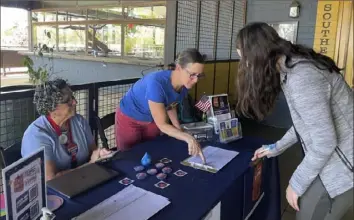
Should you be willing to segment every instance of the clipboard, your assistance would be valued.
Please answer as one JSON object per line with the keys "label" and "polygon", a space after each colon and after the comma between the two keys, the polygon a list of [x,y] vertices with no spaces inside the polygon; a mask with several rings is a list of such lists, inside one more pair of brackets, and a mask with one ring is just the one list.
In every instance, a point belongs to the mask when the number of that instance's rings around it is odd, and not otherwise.
{"label": "clipboard", "polygon": [[196,169],[202,170],[213,173],[217,173],[219,171],[215,168],[212,168],[214,167],[208,165],[202,164],[191,162],[187,161],[192,157],[189,157],[180,163],[183,165],[188,166],[193,168]]}
{"label": "clipboard", "polygon": [[206,159],[207,164],[203,164],[202,160],[198,157],[194,156],[190,156],[181,162],[181,164],[187,166],[191,167],[195,169],[203,170],[212,173],[216,173],[220,170],[225,166],[239,154],[237,151],[223,149],[218,147],[208,146],[207,146],[203,148],[203,153]]}

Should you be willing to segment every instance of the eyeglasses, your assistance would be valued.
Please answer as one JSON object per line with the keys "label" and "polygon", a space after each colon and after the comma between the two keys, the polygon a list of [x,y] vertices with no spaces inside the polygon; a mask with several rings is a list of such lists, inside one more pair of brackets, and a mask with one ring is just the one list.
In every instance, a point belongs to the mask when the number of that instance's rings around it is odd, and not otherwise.
{"label": "eyeglasses", "polygon": [[203,73],[193,73],[186,69],[183,69],[190,75],[188,76],[192,79],[198,78],[198,79],[206,77],[205,76],[205,74]]}

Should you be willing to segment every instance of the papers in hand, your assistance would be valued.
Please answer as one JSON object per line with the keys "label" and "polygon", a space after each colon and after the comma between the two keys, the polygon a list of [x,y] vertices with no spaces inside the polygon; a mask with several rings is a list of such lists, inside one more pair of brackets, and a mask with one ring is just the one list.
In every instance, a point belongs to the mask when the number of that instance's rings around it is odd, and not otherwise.
{"label": "papers in hand", "polygon": [[183,161],[182,160],[182,164],[193,167],[195,168],[204,170],[215,173],[221,169],[235,157],[239,154],[238,152],[219,148],[210,146],[208,146],[203,149],[203,153],[206,159],[206,164],[204,164],[199,156],[194,156],[190,157]]}
{"label": "papers in hand", "polygon": [[168,199],[164,197],[134,186],[135,185],[130,185],[121,191],[100,203],[91,209],[81,214],[80,216],[73,218],[73,220],[95,220],[99,219],[106,220],[127,219],[142,220],[147,220],[170,203]]}

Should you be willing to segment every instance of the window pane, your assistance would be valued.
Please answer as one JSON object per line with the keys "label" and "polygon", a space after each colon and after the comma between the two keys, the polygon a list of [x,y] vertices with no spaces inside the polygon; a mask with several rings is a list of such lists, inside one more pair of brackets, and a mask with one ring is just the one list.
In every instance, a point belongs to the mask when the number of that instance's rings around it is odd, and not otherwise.
{"label": "window pane", "polygon": [[53,48],[55,51],[56,45],[56,27],[54,26],[46,26],[40,25],[42,26],[33,25],[33,47],[35,48],[39,48],[43,46],[44,44],[48,46],[46,47]]}
{"label": "window pane", "polygon": [[32,21],[35,22],[49,22],[56,21],[56,12],[54,11],[52,12],[32,12]]}
{"label": "window pane", "polygon": [[89,27],[88,40],[88,50],[89,54],[92,54],[93,49],[94,50],[98,52],[102,52],[102,54],[107,55],[120,56],[121,54],[121,27],[120,25],[112,24],[109,24],[105,25],[90,25]]}
{"label": "window pane", "polygon": [[166,7],[164,6],[156,6],[154,7],[128,7],[128,17],[135,18],[147,19],[160,18],[166,18]]}
{"label": "window pane", "polygon": [[[28,15],[26,10],[22,9],[15,8],[1,7],[0,19],[1,21],[1,29],[0,27],[1,35],[0,33],[1,42],[0,44],[2,49],[9,48],[28,48]],[[3,56],[2,53],[1,51],[1,56]],[[16,16],[12,15],[16,14]]]}
{"label": "window pane", "polygon": [[68,19],[68,15],[67,11],[58,11],[58,21],[67,21]]}
{"label": "window pane", "polygon": [[86,20],[86,10],[70,10],[66,13],[68,13],[68,21],[81,21]]}
{"label": "window pane", "polygon": [[85,26],[83,25],[59,25],[59,51],[67,51],[80,52],[84,52],[85,50]]}
{"label": "window pane", "polygon": [[113,7],[115,8],[102,8],[92,9],[88,9],[88,19],[91,20],[108,20],[121,19],[123,18],[122,13],[122,8],[118,7]]}
{"label": "window pane", "polygon": [[32,12],[32,22],[43,22],[44,20],[44,16],[45,18],[44,12]]}
{"label": "window pane", "polygon": [[164,46],[164,28],[162,27],[147,26],[137,25],[127,25],[125,28],[125,55],[130,56],[148,58],[163,58]]}
{"label": "window pane", "polygon": [[44,18],[46,22],[56,21],[56,13],[55,11],[53,12],[45,12],[44,14],[45,18]]}

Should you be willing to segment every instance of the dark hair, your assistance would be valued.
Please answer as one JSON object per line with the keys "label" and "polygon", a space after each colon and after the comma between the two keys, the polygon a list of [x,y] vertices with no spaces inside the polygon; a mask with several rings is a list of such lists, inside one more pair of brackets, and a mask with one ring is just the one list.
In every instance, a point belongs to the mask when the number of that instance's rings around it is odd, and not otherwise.
{"label": "dark hair", "polygon": [[189,48],[187,49],[186,49],[180,53],[179,53],[177,58],[175,62],[176,66],[177,64],[179,65],[183,68],[185,68],[188,64],[193,63],[198,63],[203,64],[205,61],[205,56],[201,55],[201,54],[197,49],[193,48]]}
{"label": "dark hair", "polygon": [[56,106],[61,103],[65,102],[67,100],[64,100],[66,94],[63,94],[63,89],[68,88],[69,84],[64,80],[59,78],[49,81],[47,81],[42,84],[37,86],[35,90],[34,96],[34,100],[33,101],[39,114],[44,115],[46,115],[55,110]]}
{"label": "dark hair", "polygon": [[[304,46],[294,44],[280,37],[274,29],[266,23],[260,22],[255,22],[247,25],[240,30],[237,36],[236,43],[236,47],[240,50],[241,56],[238,75],[236,78],[237,100],[237,104],[236,108],[238,113],[244,116],[260,120],[264,119],[271,111],[275,104],[276,97],[278,96],[281,89],[278,59],[285,55],[285,67],[292,68],[300,63],[310,63],[319,69],[339,73],[340,70],[332,59]],[[292,62],[292,58],[301,58],[299,62]]]}

